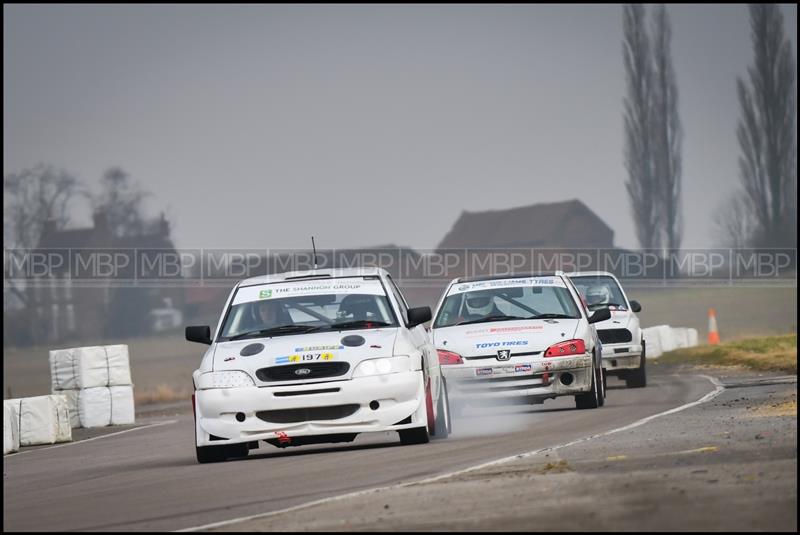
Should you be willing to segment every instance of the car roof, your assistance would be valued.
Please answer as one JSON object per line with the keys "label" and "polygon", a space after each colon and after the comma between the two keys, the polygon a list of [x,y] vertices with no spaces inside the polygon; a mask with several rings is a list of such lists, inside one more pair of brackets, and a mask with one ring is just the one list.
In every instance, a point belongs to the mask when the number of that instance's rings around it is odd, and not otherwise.
{"label": "car roof", "polygon": [[273,274],[249,278],[240,282],[238,286],[243,287],[264,284],[302,280],[312,280],[347,277],[362,276],[384,276],[389,275],[385,269],[376,267],[356,267],[354,268],[319,269],[295,271]]}
{"label": "car roof", "polygon": [[517,274],[496,275],[459,278],[452,280],[453,284],[457,283],[472,282],[488,280],[510,279],[515,278],[524,278],[554,276],[562,276],[565,274],[561,271],[555,271],[553,272],[541,272]]}

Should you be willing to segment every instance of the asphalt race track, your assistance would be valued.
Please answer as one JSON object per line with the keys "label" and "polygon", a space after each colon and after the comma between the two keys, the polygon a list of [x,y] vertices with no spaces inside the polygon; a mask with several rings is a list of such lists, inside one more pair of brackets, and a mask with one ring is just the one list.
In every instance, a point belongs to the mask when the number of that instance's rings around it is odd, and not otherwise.
{"label": "asphalt race track", "polygon": [[431,477],[516,454],[556,445],[622,427],[637,420],[695,401],[716,389],[708,379],[695,374],[677,375],[649,366],[648,387],[641,389],[625,389],[620,382],[610,380],[606,406],[592,410],[575,410],[573,398],[563,398],[528,407],[509,407],[491,414],[472,411],[454,422],[454,434],[446,440],[415,446],[401,446],[395,432],[360,438],[350,445],[318,445],[280,450],[266,444],[251,452],[248,458],[216,464],[199,465],[195,461],[191,412],[171,418],[138,421],[140,425],[162,424],[88,441],[27,451],[4,457],[4,530],[170,530],[183,529],[281,509],[340,494]]}

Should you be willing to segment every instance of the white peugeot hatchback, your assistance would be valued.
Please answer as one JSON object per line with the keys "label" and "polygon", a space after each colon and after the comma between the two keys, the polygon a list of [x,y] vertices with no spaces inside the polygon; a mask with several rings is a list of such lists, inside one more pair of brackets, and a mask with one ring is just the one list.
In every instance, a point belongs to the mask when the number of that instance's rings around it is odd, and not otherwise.
{"label": "white peugeot hatchback", "polygon": [[592,324],[610,317],[607,309],[598,310],[590,317],[574,286],[562,272],[544,274],[455,279],[449,284],[437,307],[432,332],[452,400],[474,404],[490,400],[519,400],[535,403],[560,396],[574,396],[577,409],[596,408],[604,403],[605,392],[602,369],[601,348]]}
{"label": "white peugeot hatchback", "polygon": [[430,435],[446,437],[450,430],[448,397],[436,351],[423,324],[431,319],[430,307],[410,308],[387,272],[383,268],[298,271],[248,279],[238,283],[231,292],[213,336],[208,326],[186,327],[186,339],[210,345],[198,369],[193,373],[196,447],[197,460],[202,463],[244,456],[262,440],[279,447],[316,443],[353,441],[360,432],[397,431],[403,444],[427,443]]}
{"label": "white peugeot hatchback", "polygon": [[611,272],[600,271],[596,272],[575,272],[568,275],[586,302],[589,312],[601,308],[608,308],[611,314],[610,318],[595,325],[602,345],[603,365],[608,375],[616,376],[626,381],[626,386],[630,388],[646,387],[646,364],[645,345],[639,320],[636,313],[641,311],[641,306],[636,300],[629,300],[617,278]]}

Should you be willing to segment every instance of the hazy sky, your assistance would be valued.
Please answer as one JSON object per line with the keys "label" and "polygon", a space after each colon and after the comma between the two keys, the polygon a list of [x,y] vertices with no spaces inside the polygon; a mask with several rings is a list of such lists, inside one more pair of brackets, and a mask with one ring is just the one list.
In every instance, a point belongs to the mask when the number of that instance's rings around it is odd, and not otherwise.
{"label": "hazy sky", "polygon": [[[216,5],[132,6],[4,5],[4,175],[43,162],[63,168],[94,185],[107,167],[119,164],[154,195],[149,202],[150,214],[164,208],[172,219],[176,244],[181,247],[306,247],[311,233],[324,248],[392,244],[432,249],[464,210],[476,211],[579,198],[614,228],[616,245],[636,246],[624,181],[622,103],[624,92],[621,5]],[[719,199],[738,187],[736,124],[739,114],[734,81],[753,61],[746,5],[672,5],[667,8],[673,25],[673,60],[678,79],[683,127],[685,247],[702,247],[712,244],[711,215]],[[795,5],[783,8],[796,59],[797,13]],[[74,222],[88,225],[88,212]]]}

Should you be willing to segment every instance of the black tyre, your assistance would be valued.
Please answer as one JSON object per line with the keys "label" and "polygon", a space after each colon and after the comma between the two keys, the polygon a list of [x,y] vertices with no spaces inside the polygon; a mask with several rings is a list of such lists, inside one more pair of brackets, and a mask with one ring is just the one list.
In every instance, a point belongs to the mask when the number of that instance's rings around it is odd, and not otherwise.
{"label": "black tyre", "polygon": [[599,389],[598,396],[599,406],[604,406],[607,391],[606,388],[606,379],[605,377],[606,373],[603,368],[599,368],[598,373],[598,381]]}
{"label": "black tyre", "polygon": [[244,457],[248,455],[249,447],[247,443],[221,446],[208,446],[200,447],[196,446],[196,456],[198,463],[204,463],[223,462],[229,458]]}
{"label": "black tyre", "polygon": [[407,429],[398,431],[402,445],[406,445],[420,444],[429,443],[430,437],[427,426],[417,428]]}
{"label": "black tyre", "polygon": [[646,387],[647,383],[646,372],[646,357],[644,343],[641,358],[640,367],[635,370],[629,371],[625,378],[627,388],[641,388]]}
{"label": "black tyre", "polygon": [[577,409],[592,409],[600,407],[598,392],[597,375],[594,365],[593,364],[591,376],[591,391],[581,394],[575,395],[575,403]]}
{"label": "black tyre", "polygon": [[444,439],[451,433],[452,428],[449,405],[449,400],[447,394],[447,389],[445,381],[442,379],[442,391],[439,397],[437,405],[437,415],[435,423],[434,439]]}
{"label": "black tyre", "polygon": [[198,463],[206,463],[221,462],[227,460],[226,450],[226,446],[210,446],[200,447],[196,446],[196,456]]}

